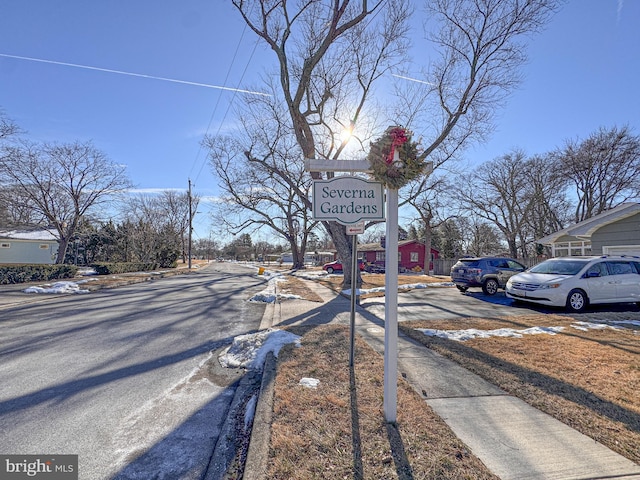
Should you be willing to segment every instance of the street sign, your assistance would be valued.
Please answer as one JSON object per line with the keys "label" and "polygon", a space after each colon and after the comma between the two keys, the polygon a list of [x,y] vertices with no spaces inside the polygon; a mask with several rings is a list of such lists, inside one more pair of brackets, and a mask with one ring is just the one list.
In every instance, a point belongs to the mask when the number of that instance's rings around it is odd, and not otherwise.
{"label": "street sign", "polygon": [[354,176],[343,176],[325,180],[314,180],[312,194],[312,215],[314,220],[333,220],[346,226],[366,220],[384,220],[384,199],[383,186],[380,182],[368,181]]}
{"label": "street sign", "polygon": [[346,234],[349,235],[354,235],[363,234],[365,229],[365,222],[363,221],[355,224],[349,225],[346,226]]}

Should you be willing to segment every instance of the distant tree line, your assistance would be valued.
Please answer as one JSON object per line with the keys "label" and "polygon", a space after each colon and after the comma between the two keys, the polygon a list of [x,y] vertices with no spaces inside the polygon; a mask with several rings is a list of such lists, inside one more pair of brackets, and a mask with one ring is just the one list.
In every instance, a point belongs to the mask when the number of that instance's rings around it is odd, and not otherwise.
{"label": "distant tree line", "polygon": [[163,266],[172,266],[179,257],[186,259],[192,212],[197,208],[199,198],[187,192],[165,191],[155,195],[130,195],[132,184],[126,174],[124,166],[111,160],[90,142],[57,143],[53,142],[36,142],[22,138],[20,129],[4,112],[0,111],[0,228],[45,228],[55,233],[59,243],[56,263],[127,262],[157,263]]}
{"label": "distant tree line", "polygon": [[[504,253],[514,257],[529,257],[544,253],[537,239],[615,207],[621,203],[640,199],[640,137],[628,126],[597,129],[585,139],[567,140],[561,147],[543,154],[528,155],[517,148],[466,172],[457,172],[450,168],[409,185],[401,193],[404,207],[416,212],[416,219],[400,230],[403,238],[418,239],[437,249],[443,258]],[[187,262],[191,210],[195,211],[200,199],[186,192],[164,191],[157,195],[128,195],[131,185],[122,166],[111,161],[90,142],[61,144],[29,142],[20,137],[21,130],[0,111],[0,228],[40,227],[51,229],[59,235],[60,245],[57,263],[128,262],[152,262],[171,267],[179,258]],[[292,197],[286,197],[284,185],[267,189],[264,181],[252,191],[250,180],[240,197],[255,212],[264,212],[263,222],[254,217],[244,225],[235,225],[240,231],[225,245],[211,238],[193,240],[192,256],[210,259],[260,260],[289,249],[296,244],[299,252],[334,249],[333,239],[308,217],[308,211]],[[284,244],[252,241],[252,234],[240,232],[250,224],[255,231],[268,226]],[[242,210],[240,202],[230,202],[214,215],[222,225]],[[360,242],[379,241],[381,230],[372,223]],[[300,182],[298,188],[309,189],[308,180],[299,172],[289,180]],[[261,206],[265,198],[281,207],[281,214]],[[281,197],[270,196],[276,190]]]}
{"label": "distant tree line", "polygon": [[[529,156],[523,151],[515,149],[466,173],[448,173],[422,195],[424,200],[418,209],[429,211],[434,245],[443,257],[451,258],[462,254],[483,255],[503,252],[515,257],[526,257],[542,254],[542,246],[535,243],[537,239],[592,217],[623,203],[640,200],[640,136],[634,134],[629,126],[600,128],[585,139],[568,140],[560,147],[548,153]],[[412,234],[415,238],[424,238],[426,230],[422,216],[413,223]]]}

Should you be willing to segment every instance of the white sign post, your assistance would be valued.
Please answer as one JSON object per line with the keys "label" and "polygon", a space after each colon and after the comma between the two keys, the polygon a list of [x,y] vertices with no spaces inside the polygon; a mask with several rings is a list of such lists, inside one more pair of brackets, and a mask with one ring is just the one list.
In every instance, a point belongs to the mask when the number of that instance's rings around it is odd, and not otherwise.
{"label": "white sign post", "polygon": [[353,368],[354,362],[355,340],[355,310],[357,293],[357,235],[364,232],[364,220],[384,220],[384,197],[382,184],[351,176],[343,176],[325,180],[314,180],[312,188],[312,216],[314,220],[333,220],[346,226],[346,233],[352,236],[351,281],[350,334],[350,343],[349,366]]}
{"label": "white sign post", "polygon": [[384,361],[384,389],[383,408],[385,419],[388,423],[395,423],[397,415],[397,321],[398,295],[398,189],[387,189],[387,210],[385,256],[385,338]]}
{"label": "white sign post", "polygon": [[[386,188],[386,212],[385,279],[385,337],[384,360],[384,391],[383,408],[385,419],[388,423],[395,423],[397,419],[397,375],[398,353],[398,323],[397,319],[398,303],[398,190]],[[354,224],[366,219],[384,220],[384,201],[381,205],[375,200],[370,204],[375,206],[362,215],[362,208],[357,207],[355,200],[362,200],[370,194],[354,193],[360,190],[367,190],[366,184],[376,184],[375,194],[371,194],[371,200],[383,197],[381,183],[367,181],[353,177],[337,177],[328,181],[315,180],[313,186],[313,218],[321,220],[334,220],[347,226],[347,234],[354,235],[352,269],[352,280],[356,275],[356,235],[361,232]],[[306,159],[305,168],[309,171],[371,171],[367,161],[344,161],[340,162],[324,159]],[[355,313],[355,284],[352,282],[352,333],[351,338],[353,351],[353,329]],[[334,181],[347,182],[347,179],[363,182],[353,185],[346,183],[335,184],[329,183]],[[433,167],[432,162],[427,162],[424,173],[429,176]],[[400,162],[398,150],[394,150],[394,162]],[[353,366],[353,353],[349,360]]]}

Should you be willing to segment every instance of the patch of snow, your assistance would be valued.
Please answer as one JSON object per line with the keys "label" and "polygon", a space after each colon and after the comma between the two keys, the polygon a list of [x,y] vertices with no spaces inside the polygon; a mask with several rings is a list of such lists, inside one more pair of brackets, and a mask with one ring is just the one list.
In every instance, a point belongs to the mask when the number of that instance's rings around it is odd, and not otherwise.
{"label": "patch of snow", "polygon": [[[398,285],[398,290],[409,289],[424,289],[429,288],[448,287],[452,287],[456,285],[451,282],[437,282],[435,283],[424,283],[406,284]],[[360,295],[368,293],[384,293],[387,287],[383,286],[381,287],[376,287],[369,289],[357,289],[357,295]],[[351,289],[346,289],[341,292],[347,296],[351,295]]]}
{"label": "patch of snow", "polygon": [[328,275],[326,271],[322,270],[310,270],[308,271],[298,271],[295,275],[300,278],[312,280],[316,280],[320,277],[325,277]]}
{"label": "patch of snow", "polygon": [[231,368],[243,368],[257,370],[262,370],[267,354],[271,351],[276,357],[283,346],[290,343],[295,343],[299,348],[301,337],[286,331],[275,329],[268,329],[256,333],[243,335],[235,337],[231,346],[226,349],[220,354],[219,359],[220,364],[224,367]]}
{"label": "patch of snow", "polygon": [[277,293],[277,283],[284,281],[282,273],[276,273],[265,270],[262,276],[269,279],[268,280],[266,288],[249,299],[250,302],[269,303],[274,303],[280,300],[299,299],[303,298],[297,295],[281,293]]}
{"label": "patch of snow", "polygon": [[41,230],[18,230],[4,231],[0,232],[0,236],[5,238],[9,238],[27,240],[36,240],[49,241],[58,240],[57,234],[49,230],[43,229]]}
{"label": "patch of snow", "polygon": [[80,267],[78,270],[77,274],[83,276],[88,276],[97,275],[97,271],[92,267]]}
{"label": "patch of snow", "polygon": [[[458,341],[464,341],[476,338],[505,337],[521,338],[525,335],[540,334],[545,334],[554,335],[560,332],[565,328],[560,326],[550,327],[543,327],[538,326],[519,330],[509,328],[505,328],[492,330],[480,330],[476,329],[456,330],[420,329],[415,329],[426,335]],[[576,321],[571,324],[571,327],[582,331],[611,329],[623,331],[624,327],[604,322],[596,322]],[[612,320],[611,323],[618,324],[627,324],[636,326],[640,326],[640,321],[632,320]]]}
{"label": "patch of snow", "polygon": [[255,416],[255,412],[257,404],[258,395],[253,395],[247,404],[245,410],[244,421],[244,425],[246,431],[251,424]]}
{"label": "patch of snow", "polygon": [[606,323],[596,322],[592,322],[578,321],[571,324],[571,327],[582,331],[586,331],[592,329],[598,330],[609,329],[607,328],[614,329],[620,329],[624,328],[615,325],[611,325]]}
{"label": "patch of snow", "polygon": [[89,293],[89,290],[80,289],[78,283],[74,282],[65,281],[61,281],[49,286],[39,287],[35,286],[27,288],[22,292],[26,293],[49,294],[61,294],[76,293],[80,294],[85,293]]}
{"label": "patch of snow", "polygon": [[306,377],[303,377],[299,382],[300,385],[309,388],[317,388],[320,382],[318,379]]}
{"label": "patch of snow", "polygon": [[490,330],[469,329],[459,330],[418,329],[417,330],[428,336],[433,336],[458,341],[464,341],[476,338],[505,337],[521,338],[525,335],[545,334],[554,335],[565,328],[557,325],[556,327],[534,327],[518,330],[510,328],[505,328]]}

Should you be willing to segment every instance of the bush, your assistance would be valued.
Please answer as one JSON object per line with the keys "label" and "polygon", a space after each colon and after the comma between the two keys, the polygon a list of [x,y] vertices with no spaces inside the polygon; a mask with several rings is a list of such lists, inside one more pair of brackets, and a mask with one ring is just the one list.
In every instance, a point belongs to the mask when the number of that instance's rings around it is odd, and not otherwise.
{"label": "bush", "polygon": [[127,262],[113,263],[99,262],[91,265],[96,271],[100,275],[116,274],[146,271],[151,271],[155,270],[159,267],[158,263],[145,263]]}
{"label": "bush", "polygon": [[23,264],[13,264],[9,265],[0,265],[0,284],[15,284],[40,281],[46,281],[58,279],[73,278],[77,273],[78,269],[76,265],[58,264],[49,265]]}

